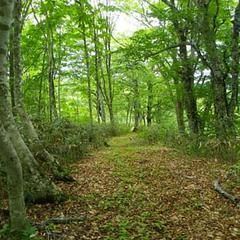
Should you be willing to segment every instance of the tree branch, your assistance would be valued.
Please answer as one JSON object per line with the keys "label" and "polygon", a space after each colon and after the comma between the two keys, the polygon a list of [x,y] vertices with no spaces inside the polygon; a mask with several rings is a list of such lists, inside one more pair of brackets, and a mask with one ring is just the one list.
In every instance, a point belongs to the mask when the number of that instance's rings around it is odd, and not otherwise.
{"label": "tree branch", "polygon": [[220,194],[227,199],[229,199],[232,203],[238,205],[236,206],[240,207],[240,198],[237,197],[227,192],[223,189],[222,188],[219,182],[219,180],[215,180],[213,183],[215,191],[216,191]]}
{"label": "tree branch", "polygon": [[151,53],[149,54],[144,58],[149,59],[147,58],[153,57],[159,55],[159,54],[172,49],[176,48],[180,46],[180,44],[177,44],[170,46],[166,48],[162,49],[161,50],[154,53]]}
{"label": "tree branch", "polygon": [[188,42],[187,44],[193,47],[196,52],[197,53],[199,58],[201,59],[202,63],[212,71],[212,68],[210,64],[207,60],[203,55],[201,52],[201,51],[197,45],[192,42]]}

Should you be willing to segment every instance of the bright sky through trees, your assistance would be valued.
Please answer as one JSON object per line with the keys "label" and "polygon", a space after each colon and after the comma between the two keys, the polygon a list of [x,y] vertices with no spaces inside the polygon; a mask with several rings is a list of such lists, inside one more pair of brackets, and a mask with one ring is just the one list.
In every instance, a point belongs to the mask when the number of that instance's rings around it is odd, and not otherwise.
{"label": "bright sky through trees", "polygon": [[131,35],[137,30],[142,27],[141,23],[138,20],[131,16],[123,13],[120,13],[118,18],[116,20],[115,32],[116,34],[120,34],[127,35],[127,36]]}

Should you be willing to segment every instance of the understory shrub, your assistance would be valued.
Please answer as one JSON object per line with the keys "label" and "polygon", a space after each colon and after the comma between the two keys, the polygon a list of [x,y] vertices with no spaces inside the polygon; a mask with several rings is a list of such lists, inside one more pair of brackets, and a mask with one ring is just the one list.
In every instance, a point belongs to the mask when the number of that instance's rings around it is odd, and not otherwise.
{"label": "understory shrub", "polygon": [[188,135],[180,135],[175,133],[175,134],[171,133],[173,134],[166,134],[166,136],[168,136],[164,142],[167,146],[176,148],[180,150],[184,153],[186,154],[200,157],[215,158],[228,161],[233,161],[237,159],[238,155],[238,149],[237,151],[238,145],[236,141],[237,140],[231,141],[227,141],[223,143],[218,140],[215,136],[211,135],[201,135],[197,137],[192,137]]}
{"label": "understory shrub", "polygon": [[161,138],[160,134],[161,136],[160,127],[157,125],[152,125],[152,126],[140,128],[139,132],[138,133],[139,138],[143,140],[146,143],[150,144],[154,144],[158,142],[158,140],[159,142]]}
{"label": "understory shrub", "polygon": [[212,134],[205,135],[201,135],[197,137],[193,137],[188,135],[182,135],[178,134],[176,129],[173,128],[169,129],[164,128],[158,125],[153,125],[149,127],[144,127],[139,130],[138,134],[138,138],[140,139],[145,143],[149,144],[153,144],[160,143],[166,147],[175,148],[181,151],[186,154],[191,155],[199,156],[200,157],[217,158],[222,160],[233,161],[239,158],[240,156],[239,140],[237,139],[230,141],[222,143]]}
{"label": "understory shrub", "polygon": [[103,130],[103,131],[107,137],[110,137],[123,135],[129,133],[130,133],[130,127],[129,127],[125,125],[116,124],[113,126],[109,124],[102,124],[101,127]]}
{"label": "understory shrub", "polygon": [[74,161],[79,159],[88,153],[90,150],[102,147],[106,144],[109,134],[105,132],[105,129],[100,125],[80,124],[71,122],[68,120],[63,119],[50,123],[39,123],[36,125],[39,133],[40,138],[48,151],[52,154],[58,157],[58,159],[70,160]]}
{"label": "understory shrub", "polygon": [[37,130],[38,130],[39,136],[46,148],[50,153],[54,155],[60,160],[67,160],[74,161],[79,159],[87,154],[92,150],[108,145],[107,142],[110,137],[126,133],[129,129],[117,125],[113,127],[107,124],[97,124],[75,123],[70,121],[66,119],[60,119],[51,123],[47,122],[38,121],[34,120],[34,124]]}

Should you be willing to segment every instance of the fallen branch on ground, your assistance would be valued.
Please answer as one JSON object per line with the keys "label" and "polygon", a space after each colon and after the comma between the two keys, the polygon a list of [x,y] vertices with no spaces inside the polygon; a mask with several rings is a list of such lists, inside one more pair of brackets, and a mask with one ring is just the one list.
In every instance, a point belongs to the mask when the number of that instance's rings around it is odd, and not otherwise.
{"label": "fallen branch on ground", "polygon": [[227,199],[229,199],[231,202],[239,207],[240,207],[240,198],[233,195],[227,192],[223,189],[222,188],[219,182],[219,180],[215,180],[213,183],[214,187],[215,190],[220,194]]}
{"label": "fallen branch on ground", "polygon": [[73,222],[81,222],[85,221],[86,218],[84,217],[73,218],[67,217],[60,217],[56,218],[51,218],[47,220],[40,223],[35,223],[34,226],[38,228],[42,228],[48,225],[53,224],[69,224]]}

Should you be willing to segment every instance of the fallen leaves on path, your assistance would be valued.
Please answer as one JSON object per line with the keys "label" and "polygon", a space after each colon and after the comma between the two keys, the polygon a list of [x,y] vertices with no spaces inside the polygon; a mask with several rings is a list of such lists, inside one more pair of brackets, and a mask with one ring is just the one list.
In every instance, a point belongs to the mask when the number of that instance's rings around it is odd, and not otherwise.
{"label": "fallen leaves on path", "polygon": [[141,146],[134,143],[128,136],[113,138],[111,147],[97,152],[72,166],[74,179],[78,180],[72,184],[60,184],[70,195],[69,201],[56,205],[31,206],[28,213],[36,221],[42,221],[54,216],[69,216],[74,217],[83,216],[87,218],[82,222],[72,223],[67,225],[51,226],[41,234],[46,239],[51,239],[51,234],[58,233],[58,239],[74,240],[85,239],[141,239],[146,240],[171,239],[182,240],[189,239],[204,240],[208,239],[221,240],[230,239],[240,239],[240,217],[239,210],[217,194],[213,189],[212,182],[218,177],[224,175],[227,165],[211,159],[192,159],[179,153],[175,150],[159,146]]}

